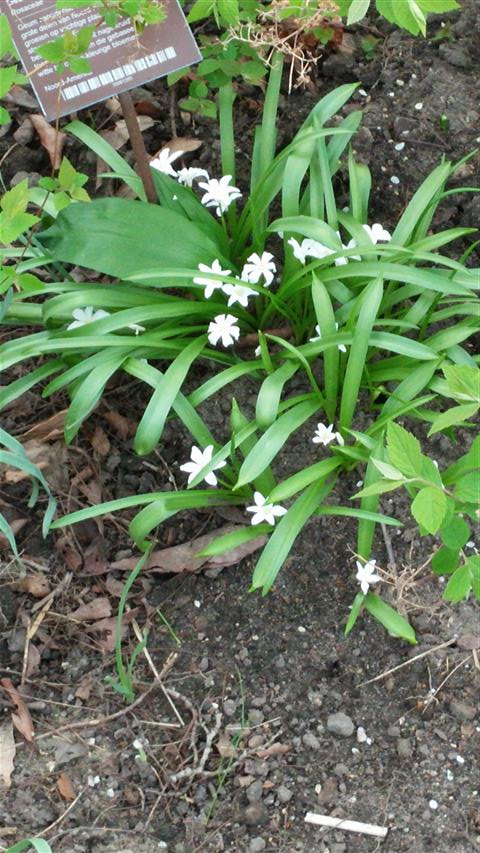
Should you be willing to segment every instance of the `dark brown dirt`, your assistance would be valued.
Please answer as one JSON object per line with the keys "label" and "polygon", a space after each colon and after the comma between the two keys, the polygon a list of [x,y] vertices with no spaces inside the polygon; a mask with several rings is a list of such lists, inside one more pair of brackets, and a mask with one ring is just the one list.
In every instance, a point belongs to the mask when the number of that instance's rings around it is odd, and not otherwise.
{"label": "dark brown dirt", "polygon": [[[78,605],[107,595],[115,612],[122,573],[109,570],[109,562],[131,555],[126,528],[120,519],[77,526],[67,541],[42,541],[36,513],[19,535],[28,574],[43,570],[53,590],[64,583],[32,641],[41,658],[24,687],[38,741],[31,747],[18,735],[12,786],[0,803],[0,844],[46,832],[54,853],[190,853],[204,851],[307,853],[470,853],[480,850],[478,656],[468,648],[468,636],[478,635],[478,611],[472,601],[451,608],[439,603],[440,583],[425,564],[433,542],[419,539],[403,501],[395,496],[383,506],[406,523],[391,539],[395,561],[381,595],[409,613],[420,643],[413,649],[391,638],[371,620],[364,617],[348,640],[341,633],[355,592],[354,569],[355,526],[344,519],[312,520],[299,540],[272,593],[265,599],[247,592],[255,557],[220,572],[165,576],[144,574],[129,599],[140,623],[150,623],[149,653],[159,671],[172,652],[177,656],[164,680],[184,725],[174,729],[178,719],[159,688],[130,712],[105,678],[115,674],[113,655],[102,653],[101,638],[68,617]],[[355,148],[374,173],[373,215],[388,226],[442,155],[458,160],[479,142],[477,1],[467,0],[461,13],[445,16],[452,40],[415,40],[403,33],[383,31],[375,58],[367,63],[357,43],[356,54],[329,57],[319,78],[319,96],[341,81],[360,80],[367,95],[357,94],[354,105],[364,104],[366,117]],[[189,442],[181,430],[169,426],[158,454],[139,460],[111,424],[96,413],[57,470],[57,490],[64,512],[88,501],[170,487],[172,478],[182,482],[178,466],[188,455]],[[24,660],[25,637],[35,600],[18,589],[19,568],[4,558],[0,593],[0,674],[19,684]],[[11,149],[13,133],[26,115],[21,106],[1,143],[2,175],[7,186],[19,171],[47,173],[46,156],[34,140]],[[307,810],[390,827],[385,842],[336,830],[325,832],[303,823]],[[18,434],[62,407],[62,401],[44,402],[34,392],[24,398],[16,411],[4,413],[2,426]],[[188,541],[221,523],[204,512],[177,518],[161,532],[162,547]],[[279,127],[279,143],[287,142],[318,96],[297,92],[283,101]],[[441,225],[478,225],[478,196],[466,193],[446,199]],[[177,115],[178,133],[206,140],[197,162],[214,168],[219,149],[212,124],[196,121],[186,127]],[[143,402],[134,383],[127,388],[110,388],[107,406],[136,421]],[[240,182],[248,167],[251,107],[239,98]],[[315,452],[306,432],[293,442],[286,464],[296,468]],[[169,117],[146,134],[153,153],[173,135]],[[14,518],[26,515],[25,491],[1,492]],[[152,684],[153,673],[142,655],[135,670],[137,697]],[[231,401],[226,398],[208,408],[208,422],[221,431]],[[63,772],[79,797],[69,813],[56,785]],[[67,154],[90,173],[95,165],[87,152],[70,142]],[[91,449],[95,427],[104,430],[110,445],[105,455]],[[425,651],[430,654],[373,683],[363,683]],[[458,185],[475,184],[479,158],[468,163]],[[332,731],[331,714],[346,714],[344,735]],[[439,438],[435,447],[440,465],[450,453],[448,441]],[[146,91],[167,109],[163,82]],[[241,383],[235,395],[248,407],[253,389]],[[98,127],[104,113],[93,109],[80,117]],[[387,568],[385,545],[379,536],[374,555]],[[340,496],[345,502],[355,489],[355,474]],[[121,710],[126,712],[111,722],[87,724]],[[60,727],[84,721],[85,727],[61,733]],[[202,768],[206,771],[174,780],[173,775]],[[3,720],[9,720],[11,707],[4,694]],[[450,130],[441,130],[439,116],[446,114]],[[439,18],[430,25],[430,37],[440,30]],[[131,650],[136,640],[130,632],[124,647]]]}

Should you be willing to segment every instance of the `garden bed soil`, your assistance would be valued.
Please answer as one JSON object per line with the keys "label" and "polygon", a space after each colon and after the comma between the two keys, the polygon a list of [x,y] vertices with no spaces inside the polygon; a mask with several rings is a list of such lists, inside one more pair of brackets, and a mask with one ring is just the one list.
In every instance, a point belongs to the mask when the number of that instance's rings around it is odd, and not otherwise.
{"label": "garden bed soil", "polygon": [[[412,648],[390,637],[372,620],[364,616],[349,639],[341,633],[356,590],[354,575],[355,525],[344,518],[313,519],[298,541],[268,598],[247,592],[256,555],[219,572],[212,568],[194,573],[143,573],[128,598],[134,619],[150,625],[149,661],[141,654],[134,673],[137,703],[131,710],[105,679],[115,675],[113,655],[104,648],[105,633],[91,633],[92,618],[72,614],[79,605],[104,599],[114,614],[124,573],[111,564],[135,558],[121,518],[82,524],[42,542],[39,515],[33,514],[18,535],[25,562],[20,569],[4,555],[0,593],[0,675],[18,686],[27,666],[22,692],[31,714],[36,737],[30,745],[17,733],[12,786],[1,793],[0,842],[5,846],[23,837],[46,834],[55,853],[188,853],[208,851],[306,853],[474,853],[480,849],[478,672],[478,611],[470,600],[453,607],[439,603],[442,583],[426,565],[435,543],[419,536],[400,494],[384,500],[384,510],[406,522],[402,529],[376,541],[375,556],[387,575],[381,594],[409,615],[420,643]],[[452,39],[434,40],[442,22],[433,20],[427,42],[393,31],[379,41],[378,56],[366,63],[355,34],[355,52],[331,55],[319,71],[318,94],[296,92],[283,100],[278,142],[286,143],[321,94],[341,82],[359,80],[366,95],[357,93],[353,104],[364,107],[366,117],[354,147],[372,170],[374,219],[391,226],[413,191],[443,155],[458,160],[476,145],[479,130],[477,1],[468,0],[460,12],[446,16]],[[183,431],[169,426],[158,452],[145,460],[134,456],[128,432],[145,402],[134,382],[126,388],[114,386],[68,452],[50,439],[50,475],[63,511],[121,495],[175,487],[183,482],[178,465],[188,457],[190,443]],[[25,107],[13,106],[13,124],[2,138],[3,176],[7,186],[21,171],[47,173],[46,154],[36,141],[20,142],[12,137],[26,116]],[[161,548],[185,543],[237,518],[199,512],[177,517],[161,531]],[[58,411],[63,401],[44,401],[33,391],[3,417],[3,426],[18,435]],[[390,827],[386,840],[322,829],[303,823],[307,810]],[[18,583],[22,573],[43,573],[56,596],[33,633],[30,652],[25,656],[26,636],[42,608]],[[464,193],[445,199],[439,225],[479,225],[477,195]],[[219,172],[215,125],[193,120],[184,128],[177,114],[177,133],[197,136],[205,142],[195,163]],[[240,185],[247,172],[253,103],[239,97]],[[307,429],[296,436],[282,465],[292,469],[317,457]],[[25,487],[2,487],[1,497],[12,519],[25,517]],[[230,409],[228,395],[205,407],[209,424],[220,436]],[[170,117],[145,134],[152,153],[172,137]],[[87,151],[70,140],[65,153],[91,174],[95,165]],[[466,163],[457,185],[475,185],[478,157]],[[167,115],[167,96],[162,82],[145,89]],[[448,462],[451,444],[440,436],[433,446],[441,467]],[[234,391],[247,410],[254,401],[247,381]],[[354,473],[335,498],[345,504],[356,489]],[[3,692],[3,725],[8,725],[13,704]],[[167,666],[163,689],[152,686],[155,671]],[[79,116],[98,127],[101,108]],[[132,650],[136,640],[130,626],[124,648]],[[365,682],[404,663],[408,664],[369,684]],[[449,130],[441,130],[439,116],[447,115]]]}

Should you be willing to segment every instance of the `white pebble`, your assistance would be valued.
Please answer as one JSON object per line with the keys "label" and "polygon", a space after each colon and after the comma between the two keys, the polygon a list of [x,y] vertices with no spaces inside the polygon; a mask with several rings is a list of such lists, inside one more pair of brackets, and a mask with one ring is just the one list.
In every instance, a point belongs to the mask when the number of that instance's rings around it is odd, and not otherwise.
{"label": "white pebble", "polygon": [[302,626],[298,626],[297,630],[298,632],[303,634],[306,633],[306,628]]}
{"label": "white pebble", "polygon": [[439,805],[437,801],[435,799],[431,799],[429,802],[429,805],[430,809],[435,810],[437,810]]}
{"label": "white pebble", "polygon": [[93,788],[100,784],[100,778],[98,775],[96,776],[89,775],[87,778],[87,782],[88,786]]}
{"label": "white pebble", "polygon": [[394,185],[398,185],[400,184],[400,180],[397,175],[393,175],[392,177],[391,175],[390,182]]}
{"label": "white pebble", "polygon": [[107,796],[110,798],[114,798],[115,796],[115,790],[112,788],[108,788],[106,792]]}
{"label": "white pebble", "polygon": [[88,745],[92,746],[95,745],[96,741],[96,738],[94,737],[89,737],[87,741]]}
{"label": "white pebble", "polygon": [[475,548],[475,542],[470,540],[466,542],[465,547],[472,549]]}
{"label": "white pebble", "polygon": [[396,143],[394,147],[396,151],[401,151],[403,150],[405,146],[405,142]]}
{"label": "white pebble", "polygon": [[201,603],[200,600],[195,599],[193,603],[196,608],[200,608],[201,607]]}
{"label": "white pebble", "polygon": [[463,765],[465,762],[465,760],[461,755],[457,754],[456,756],[456,760],[458,764]]}
{"label": "white pebble", "polygon": [[404,80],[400,79],[398,79],[395,81],[397,85],[401,87],[405,85]]}
{"label": "white pebble", "polygon": [[357,742],[360,743],[365,743],[367,740],[367,735],[365,729],[362,727],[358,727],[357,732]]}
{"label": "white pebble", "polygon": [[415,110],[420,111],[423,109],[423,102],[417,102],[414,106]]}
{"label": "white pebble", "polygon": [[447,769],[446,772],[446,777],[448,781],[453,781],[454,777],[454,776],[453,772],[449,769]]}
{"label": "white pebble", "polygon": [[363,480],[358,480],[356,483],[356,487],[359,488],[361,488],[363,485]]}
{"label": "white pebble", "polygon": [[319,783],[315,786],[314,790],[317,795],[321,793],[322,789],[322,785]]}
{"label": "white pebble", "polygon": [[362,96],[363,97],[367,97],[367,93],[364,89],[360,88],[359,90],[358,88],[358,94]]}

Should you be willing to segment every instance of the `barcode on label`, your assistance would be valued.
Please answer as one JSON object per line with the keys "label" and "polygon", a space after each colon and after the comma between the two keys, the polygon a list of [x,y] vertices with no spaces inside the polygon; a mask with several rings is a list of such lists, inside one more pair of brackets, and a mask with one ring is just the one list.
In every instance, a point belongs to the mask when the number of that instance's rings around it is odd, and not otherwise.
{"label": "barcode on label", "polygon": [[137,72],[143,71],[154,66],[162,63],[176,56],[176,50],[172,45],[164,49],[133,61],[91,78],[69,86],[62,90],[62,96],[64,100],[68,100],[79,97],[86,93],[133,75]]}

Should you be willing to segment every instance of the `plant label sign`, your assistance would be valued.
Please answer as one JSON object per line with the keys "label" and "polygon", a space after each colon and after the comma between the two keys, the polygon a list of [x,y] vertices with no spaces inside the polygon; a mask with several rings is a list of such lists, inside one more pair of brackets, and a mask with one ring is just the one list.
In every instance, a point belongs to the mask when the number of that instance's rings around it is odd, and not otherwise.
{"label": "plant label sign", "polygon": [[[114,28],[107,26],[92,6],[58,10],[54,0],[2,0],[2,10],[7,16],[11,25],[14,42],[44,114],[50,120],[73,112],[99,102],[119,93],[166,75],[201,60],[201,55],[177,0],[162,0],[167,17],[162,23],[147,26],[141,35],[137,35],[129,18],[121,19]],[[83,27],[97,25],[85,56],[91,63],[91,72],[75,74],[67,68],[61,78],[51,63],[45,64],[35,49],[59,37],[66,31],[77,32]]]}

